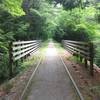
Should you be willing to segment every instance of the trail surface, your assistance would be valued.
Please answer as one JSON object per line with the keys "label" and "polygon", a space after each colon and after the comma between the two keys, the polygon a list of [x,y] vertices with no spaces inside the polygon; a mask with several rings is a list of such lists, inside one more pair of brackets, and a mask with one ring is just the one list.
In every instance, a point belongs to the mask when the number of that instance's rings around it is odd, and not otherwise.
{"label": "trail surface", "polygon": [[67,73],[66,73],[65,69],[55,48],[53,43],[49,43],[46,53],[44,61],[41,63],[33,79],[32,84],[30,87],[29,92],[28,92],[26,100],[78,100],[78,99],[77,95],[69,78]]}

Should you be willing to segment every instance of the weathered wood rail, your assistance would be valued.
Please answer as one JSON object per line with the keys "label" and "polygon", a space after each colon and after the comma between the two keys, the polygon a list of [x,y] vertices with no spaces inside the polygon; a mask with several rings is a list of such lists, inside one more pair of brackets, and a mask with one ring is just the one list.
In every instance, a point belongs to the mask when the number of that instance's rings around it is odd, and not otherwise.
{"label": "weathered wood rail", "polygon": [[89,70],[91,75],[93,76],[93,66],[94,52],[93,43],[89,42],[88,44],[88,42],[74,41],[66,40],[62,40],[62,43],[65,49],[72,54],[76,56],[80,57],[80,61],[82,61],[83,58],[84,60],[86,69],[87,68],[89,67],[87,65],[89,64],[87,63],[89,60],[90,64]]}
{"label": "weathered wood rail", "polygon": [[9,62],[10,72],[10,76],[14,75],[13,74],[13,64],[19,60],[20,58],[21,60],[25,59],[30,55],[34,53],[39,49],[41,42],[41,40],[34,40],[32,41],[21,41],[11,42],[9,45]]}

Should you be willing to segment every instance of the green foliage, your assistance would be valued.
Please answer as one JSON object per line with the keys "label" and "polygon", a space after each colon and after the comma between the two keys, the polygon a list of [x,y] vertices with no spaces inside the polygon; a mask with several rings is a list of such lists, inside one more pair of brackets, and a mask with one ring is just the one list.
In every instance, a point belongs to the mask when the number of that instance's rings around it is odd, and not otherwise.
{"label": "green foliage", "polygon": [[59,4],[59,3],[63,5],[64,9],[69,10],[71,10],[77,7],[81,7],[82,9],[83,5],[83,0],[46,0],[50,2],[48,3],[53,3],[53,1],[55,5]]}
{"label": "green foliage", "polygon": [[[28,40],[29,39],[28,35],[29,33],[28,32],[29,24],[26,20],[25,22],[25,18],[24,15],[21,19],[21,17],[16,20],[15,23],[16,21],[18,22],[14,25],[16,25],[14,32],[15,32],[14,38],[17,40]],[[17,21],[17,20],[18,20],[19,21]],[[26,38],[25,39],[25,37],[26,37]]]}
{"label": "green foliage", "polygon": [[100,24],[100,2],[98,5],[97,3],[96,10],[96,17],[95,15],[97,22],[99,22]]}
{"label": "green foliage", "polygon": [[[16,8],[20,5],[14,6],[19,3],[18,2],[20,3],[20,1],[16,1],[15,2],[12,0],[13,1],[9,0],[11,1],[7,0],[3,0],[0,5],[0,82],[4,82],[2,81],[5,80],[9,78],[9,65],[8,67],[9,63],[9,58],[7,57],[9,57],[8,53],[9,49],[9,42],[13,40],[15,40],[14,35],[15,35],[17,30],[15,30],[19,27],[17,27],[19,22],[21,21],[16,19],[18,18],[14,15],[18,15],[16,16],[20,15],[20,16],[22,15],[21,11],[22,9],[20,8],[21,6],[18,8]],[[16,10],[20,9],[19,10],[19,11]]]}
{"label": "green foliage", "polygon": [[[9,74],[8,61],[8,57],[9,41],[20,40],[27,40],[40,39],[45,40],[49,38],[53,38],[58,41],[61,42],[62,39],[66,39],[82,41],[88,41],[99,40],[100,38],[100,33],[99,35],[100,29],[100,23],[96,23],[99,22],[99,18],[100,14],[99,5],[98,3],[94,5],[91,2],[92,6],[88,3],[87,2],[85,6],[82,0],[1,0],[0,3],[0,76],[1,74],[0,79],[3,79],[8,78]],[[16,68],[15,69],[15,74],[21,72],[19,71],[25,68],[23,66]],[[100,48],[98,47],[96,47],[96,58],[100,58],[99,56],[100,52],[99,53]],[[100,59],[97,59],[95,60],[96,64],[100,64]],[[61,4],[60,6],[58,5]],[[20,66],[20,61],[19,64]]]}
{"label": "green foliage", "polygon": [[88,41],[92,40],[95,34],[95,28],[92,24],[91,26],[89,23],[88,24],[84,18],[83,10],[84,11],[83,9],[80,14],[80,10],[78,9],[74,9],[71,11],[67,11],[67,12],[65,11],[61,12],[60,18],[59,16],[57,20],[59,20],[58,25],[54,34],[54,38],[60,41],[63,39],[73,40],[80,41]]}
{"label": "green foliage", "polygon": [[9,78],[9,74],[8,61],[8,56],[5,54],[0,54],[0,83],[4,80]]}
{"label": "green foliage", "polygon": [[63,3],[64,9],[70,9],[70,10],[78,6],[79,6],[79,3],[80,5],[82,0],[66,0],[68,1],[64,0]]}
{"label": "green foliage", "polygon": [[6,10],[10,13],[15,16],[17,15],[18,16],[25,14],[24,13],[21,7],[21,4],[22,0],[2,0],[2,4],[0,5],[1,7],[2,8]]}
{"label": "green foliage", "polygon": [[100,43],[100,37],[99,35],[98,40],[97,38],[94,42],[94,46],[95,52],[94,51],[95,56],[94,54],[94,60],[96,64],[100,67],[100,45],[99,47]]}
{"label": "green foliage", "polygon": [[[42,38],[43,33],[44,33],[45,23],[45,17],[42,16],[40,12],[34,9],[30,9],[31,16],[30,17],[30,22],[29,33],[32,33],[33,37],[32,35],[33,39]],[[33,32],[34,32],[34,33],[33,34]],[[46,34],[44,34],[44,35],[45,35]]]}
{"label": "green foliage", "polygon": [[[38,1],[34,1],[32,4],[35,2],[36,2],[36,5],[31,5],[31,7],[30,7],[28,15],[24,15],[24,13],[21,7],[22,0],[16,0],[18,1],[10,0],[3,0],[0,5],[0,76],[1,82],[4,78],[4,80],[9,78],[9,69],[8,64],[9,66],[8,62],[9,60],[8,56],[9,46],[9,42],[15,40],[26,40],[41,39],[39,38],[43,39],[47,39],[48,36],[46,32],[48,32],[45,30],[46,26],[46,17],[42,15],[40,11],[39,10],[40,5],[39,4],[37,8]],[[17,67],[17,68],[13,66],[14,68],[14,73],[15,75],[21,71],[21,70],[25,68],[21,67]],[[19,64],[20,66],[20,61]]]}

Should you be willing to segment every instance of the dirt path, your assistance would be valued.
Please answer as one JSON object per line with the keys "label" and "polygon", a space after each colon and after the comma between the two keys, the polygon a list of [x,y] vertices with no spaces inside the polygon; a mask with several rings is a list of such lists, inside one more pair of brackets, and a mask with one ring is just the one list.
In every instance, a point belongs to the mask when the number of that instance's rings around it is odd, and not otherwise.
{"label": "dirt path", "polygon": [[48,46],[44,61],[42,63],[39,67],[32,81],[32,84],[29,90],[28,90],[29,92],[27,93],[27,97],[24,98],[24,100],[78,100],[78,98],[76,94],[72,84],[69,78],[61,61],[58,55],[56,50],[53,45],[53,43],[49,43],[49,46]]}

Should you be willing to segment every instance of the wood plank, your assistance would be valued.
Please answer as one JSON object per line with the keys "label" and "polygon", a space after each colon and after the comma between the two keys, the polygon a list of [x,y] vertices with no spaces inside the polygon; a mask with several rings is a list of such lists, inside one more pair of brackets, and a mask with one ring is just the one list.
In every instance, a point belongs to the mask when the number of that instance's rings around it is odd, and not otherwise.
{"label": "wood plank", "polygon": [[38,48],[40,47],[36,47],[30,50],[25,53],[23,53],[23,54],[13,58],[14,60],[15,61],[23,57],[33,51],[37,49]]}
{"label": "wood plank", "polygon": [[83,50],[78,49],[66,44],[65,45],[74,50],[76,50],[76,51],[88,56],[89,56],[89,52],[86,52]]}
{"label": "wood plank", "polygon": [[16,51],[18,52],[13,52],[13,56],[15,56],[25,52],[36,47],[37,46],[39,46],[39,44],[37,44],[33,46],[22,50]]}
{"label": "wood plank", "polygon": [[42,40],[36,40],[32,41],[23,41],[13,42],[13,45],[17,45],[24,44],[33,43],[39,41],[40,42]]}
{"label": "wood plank", "polygon": [[78,44],[74,44],[66,42],[65,43],[67,44],[74,47],[78,48],[82,50],[89,51],[89,47],[88,47],[84,45],[82,45],[82,46]]}
{"label": "wood plank", "polygon": [[22,45],[15,46],[13,47],[13,51],[26,48],[27,47],[33,46],[40,43],[36,42],[35,43],[27,44],[20,46]]}
{"label": "wood plank", "polygon": [[76,41],[64,40],[66,42],[78,44],[85,45],[87,45],[88,47],[89,43],[87,42]]}

